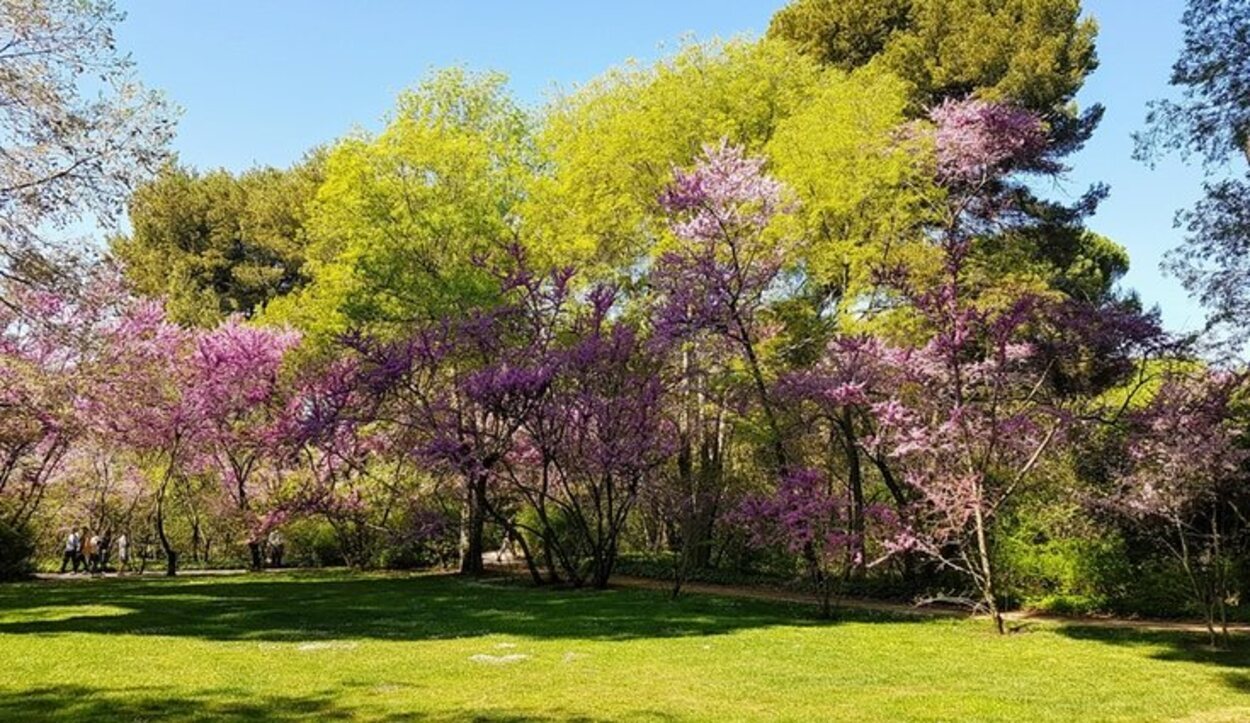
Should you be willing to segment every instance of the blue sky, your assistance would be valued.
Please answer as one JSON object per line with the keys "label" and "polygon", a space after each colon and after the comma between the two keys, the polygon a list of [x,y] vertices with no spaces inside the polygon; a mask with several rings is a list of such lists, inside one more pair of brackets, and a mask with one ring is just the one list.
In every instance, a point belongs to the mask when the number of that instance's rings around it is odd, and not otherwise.
{"label": "blue sky", "polygon": [[[688,35],[703,38],[761,34],[781,0],[635,0],[613,2],[556,0],[372,1],[215,0],[209,3],[132,0],[120,3],[129,16],[118,32],[119,45],[132,53],[147,84],[164,90],[184,111],[174,146],[185,163],[240,170],[256,164],[288,165],[310,147],[333,140],[356,126],[375,127],[398,93],[430,69],[455,64],[505,72],[522,101],[537,106],[553,88],[578,84],[629,58],[653,59]],[[1105,121],[1087,148],[1073,159],[1073,172],[1052,194],[1075,198],[1093,181],[1109,182],[1112,193],[1090,225],[1128,247],[1133,266],[1124,284],[1138,290],[1146,304],[1162,306],[1166,325],[1177,331],[1200,327],[1203,314],[1174,280],[1159,272],[1160,258],[1181,239],[1172,226],[1173,213],[1199,196],[1202,173],[1171,160],[1152,170],[1132,160],[1132,133],[1141,127],[1147,101],[1165,93],[1169,69],[1179,50],[1182,0],[1085,0],[1085,8],[1101,25],[1098,47],[1101,65],[1078,98],[1084,106],[1098,101],[1108,106]]]}

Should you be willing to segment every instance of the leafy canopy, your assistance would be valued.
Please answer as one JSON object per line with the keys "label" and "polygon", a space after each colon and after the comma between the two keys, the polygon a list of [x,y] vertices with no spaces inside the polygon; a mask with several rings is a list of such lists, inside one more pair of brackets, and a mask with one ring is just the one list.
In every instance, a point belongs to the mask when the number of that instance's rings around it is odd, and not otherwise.
{"label": "leafy canopy", "polygon": [[112,253],[121,261],[129,282],[142,295],[167,297],[167,311],[177,322],[210,325],[235,312],[249,317],[276,298],[300,288],[308,281],[304,273],[307,207],[321,180],[321,159],[315,154],[289,170],[259,167],[237,175],[221,170],[205,173],[170,165],[158,177],[138,188],[130,200],[131,234],[111,239]]}
{"label": "leafy canopy", "polygon": [[359,133],[338,143],[326,155],[324,180],[309,208],[307,272],[313,281],[303,292],[275,303],[269,317],[288,320],[314,333],[333,334],[353,325],[390,325],[443,314],[490,293],[478,260],[516,235],[516,210],[530,166],[528,117],[507,94],[503,75],[471,73],[452,68],[430,76],[415,89],[402,94],[384,130],[376,135]]}

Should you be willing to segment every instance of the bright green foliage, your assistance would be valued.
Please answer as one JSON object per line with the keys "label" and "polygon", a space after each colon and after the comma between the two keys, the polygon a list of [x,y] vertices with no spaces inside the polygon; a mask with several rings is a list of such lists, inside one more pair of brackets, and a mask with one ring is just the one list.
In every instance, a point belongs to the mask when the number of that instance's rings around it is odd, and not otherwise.
{"label": "bright green foliage", "polygon": [[130,200],[131,235],[112,239],[112,253],[122,262],[129,282],[143,295],[168,297],[168,310],[176,320],[207,326],[232,313],[253,314],[269,301],[299,288],[307,281],[301,270],[304,262],[306,205],[320,182],[320,161],[315,155],[291,169],[258,168],[236,175],[224,170],[201,173],[175,166],[167,167],[156,179],[139,187]]}
{"label": "bright green foliage", "polygon": [[875,59],[911,84],[916,111],[949,97],[960,97],[973,92],[988,100],[1013,102],[1041,112],[1058,108],[1070,101],[1097,63],[1094,46],[1097,28],[1093,20],[1081,18],[1080,0],[871,0],[867,2],[845,2],[841,0],[798,0],[775,15],[768,34],[793,42],[798,48],[825,63],[844,68],[857,67]]}
{"label": "bright green foliage", "polygon": [[807,104],[780,123],[767,149],[776,173],[797,195],[804,227],[800,258],[815,283],[851,303],[869,291],[872,269],[901,263],[920,264],[932,251],[919,232],[939,191],[931,181],[930,150],[921,136],[902,133],[907,102],[906,86],[894,77],[872,69],[861,69],[849,75],[835,70],[825,72]]}
{"label": "bright green foliage", "polygon": [[516,239],[516,210],[528,172],[528,118],[507,94],[503,75],[477,75],[453,68],[434,75],[399,98],[397,108],[382,132],[376,135],[359,134],[342,141],[327,153],[324,182],[310,208],[308,271],[314,282],[302,293],[273,306],[270,317],[287,321],[315,334],[334,334],[351,325],[392,324],[440,314],[484,295],[488,287],[475,260]]}
{"label": "bright green foliage", "polygon": [[632,65],[612,70],[571,95],[558,100],[548,109],[538,143],[551,170],[536,183],[525,209],[528,242],[548,260],[620,269],[650,252],[665,233],[656,200],[671,179],[673,166],[688,167],[703,145],[723,140],[744,147],[750,156],[758,154],[777,129],[779,122],[807,104],[819,84],[819,67],[782,43],[736,41],[687,46],[674,56],[648,68]]}

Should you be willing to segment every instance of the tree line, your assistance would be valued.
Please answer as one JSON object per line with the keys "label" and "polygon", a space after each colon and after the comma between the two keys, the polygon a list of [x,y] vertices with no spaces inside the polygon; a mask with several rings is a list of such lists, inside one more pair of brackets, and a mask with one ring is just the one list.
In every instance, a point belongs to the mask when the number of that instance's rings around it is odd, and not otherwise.
{"label": "tree line", "polygon": [[[448,564],[479,574],[488,546],[512,546],[534,582],[605,586],[622,561],[662,560],[675,585],[710,571],[763,571],[808,582],[830,606],[835,593],[852,591],[963,600],[1004,626],[1001,610],[1021,602],[1106,610],[1156,598],[1158,613],[1202,612],[1215,639],[1244,583],[1244,371],[1209,354],[1216,327],[1235,328],[1240,306],[1221,306],[1209,336],[1177,338],[1118,281],[1129,266],[1125,249],[1085,227],[1107,189],[1096,185],[1066,203],[1046,195],[1103,115],[1073,100],[1096,63],[1094,26],[1075,0],[799,0],[778,11],[764,39],[688,44],[656,64],[621,66],[536,111],[519,105],[499,74],[441,70],[402,95],[380,132],[359,132],[314,150],[292,168],[205,172],[179,165],[163,150],[168,122],[160,103],[121,84],[96,127],[118,114],[146,129],[102,146],[97,164],[46,156],[43,179],[0,164],[0,212],[28,229],[4,264],[0,489],[6,528],[52,538],[69,523],[146,531],[173,575],[180,561],[241,558],[260,568],[264,536],[282,526],[352,566]],[[61,34],[92,38],[73,47],[124,73],[104,32],[118,18],[109,4],[17,5],[8,9],[15,28],[42,12],[47,62],[10,75],[30,85],[54,67],[71,80],[83,61],[62,56]],[[1190,47],[1173,81],[1189,95],[1155,109],[1142,136],[1142,154],[1180,147],[1211,123],[1212,96],[1231,107],[1246,100],[1193,65],[1224,45]],[[96,260],[38,241],[34,228],[115,203],[124,194],[131,223]],[[1201,246],[1247,236],[1202,209],[1245,200],[1215,186],[1193,212],[1181,258],[1211,260]],[[1195,1],[1185,19],[1194,46],[1209,14],[1250,27],[1241,4]],[[1224,152],[1245,139],[1234,111],[1219,112]],[[64,127],[30,95],[32,129]],[[119,186],[74,178],[83,167]]]}

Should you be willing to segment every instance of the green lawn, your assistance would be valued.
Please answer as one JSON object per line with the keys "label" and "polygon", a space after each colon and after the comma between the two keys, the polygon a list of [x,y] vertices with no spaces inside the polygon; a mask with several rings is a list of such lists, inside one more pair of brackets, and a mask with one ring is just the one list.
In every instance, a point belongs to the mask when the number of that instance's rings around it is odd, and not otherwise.
{"label": "green lawn", "polygon": [[1226,653],[1208,652],[1197,638],[1079,628],[1037,627],[1000,639],[980,621],[897,619],[850,614],[831,622],[813,620],[808,609],[773,603],[705,597],[670,602],[660,593],[621,590],[604,592],[535,590],[504,579],[470,582],[443,576],[360,576],[344,574],[268,574],[255,576],[41,582],[0,586],[0,720],[279,719],[461,720],[516,721],[540,719],[705,720],[773,719],[812,720],[1250,720],[1250,645]]}

